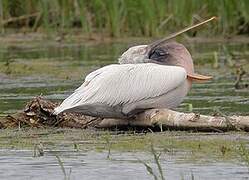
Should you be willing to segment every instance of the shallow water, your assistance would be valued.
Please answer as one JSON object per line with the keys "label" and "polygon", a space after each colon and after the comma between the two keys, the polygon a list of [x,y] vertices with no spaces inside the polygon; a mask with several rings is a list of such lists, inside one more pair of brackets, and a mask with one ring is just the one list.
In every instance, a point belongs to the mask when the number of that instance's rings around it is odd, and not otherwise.
{"label": "shallow water", "polygon": [[[57,43],[38,43],[25,45],[11,44],[0,46],[0,115],[4,115],[14,113],[22,109],[26,102],[33,97],[41,94],[46,98],[57,101],[65,98],[78,86],[82,83],[84,76],[91,71],[108,64],[117,62],[117,58],[129,45],[129,43],[99,44],[94,45],[69,43],[61,45]],[[229,67],[224,54],[223,45],[233,54],[233,63],[242,64],[247,71],[249,70],[248,64],[249,64],[248,44],[229,44],[201,43],[199,44],[186,44],[192,53],[195,63],[198,72],[209,74],[214,76],[214,80],[201,84],[194,84],[192,90],[178,109],[181,111],[189,111],[191,106],[193,111],[205,114],[217,113],[217,109],[226,115],[233,114],[249,115],[249,89],[236,90],[234,87],[235,79],[235,68]],[[62,138],[61,144],[57,144],[53,150],[60,156],[64,163],[67,172],[72,171],[69,179],[154,179],[147,172],[144,166],[138,159],[148,162],[156,169],[151,153],[142,149],[131,152],[128,149],[111,151],[111,159],[107,159],[107,151],[87,150],[76,152],[73,150],[64,149],[65,142]],[[248,167],[237,158],[233,158],[228,161],[218,161],[209,159],[209,154],[199,162],[195,159],[187,162],[185,155],[180,154],[172,155],[164,153],[161,158],[161,163],[167,179],[191,179],[193,174],[194,179],[249,179]],[[17,147],[7,140],[7,143],[14,148],[9,148],[2,147],[0,153],[0,179],[63,179],[64,175],[53,152],[47,149],[44,156],[40,157],[32,157],[34,152],[25,146],[26,145]],[[220,56],[218,69],[213,68],[213,51],[217,51]],[[249,82],[248,73],[244,78],[244,84]],[[18,132],[10,139],[20,137]],[[34,136],[33,141],[38,141],[39,137]],[[2,144],[8,137],[1,138]],[[75,143],[82,142],[76,139]],[[184,145],[181,150],[185,152]],[[185,137],[184,133],[179,137]],[[236,137],[236,134],[228,138]],[[132,144],[134,140],[128,140]],[[0,134],[5,132],[0,130]],[[60,141],[56,137],[54,140]]]}
{"label": "shallow water", "polygon": [[[2,147],[0,151],[0,179],[64,179],[64,174],[55,155],[57,155],[63,163],[66,176],[72,179],[139,179],[154,179],[148,173],[143,163],[151,166],[155,175],[159,177],[159,172],[149,146],[153,142],[156,154],[161,153],[160,158],[160,163],[165,179],[207,179],[249,179],[249,171],[248,167],[238,154],[236,146],[242,143],[248,143],[248,136],[244,133],[224,133],[220,134],[204,133],[170,132],[151,134],[135,134],[131,132],[123,134],[109,134],[109,132],[98,132],[90,130],[78,130],[48,129],[46,130],[2,130],[0,134],[0,146]],[[45,151],[43,156],[34,156],[34,148],[35,144],[43,144],[41,148]],[[222,153],[221,148],[228,149]],[[105,140],[108,136],[110,144]]]}
{"label": "shallow water", "polygon": [[[150,154],[142,153],[112,153],[112,159],[107,159],[104,153],[89,152],[85,153],[69,152],[60,152],[66,171],[71,180],[78,179],[90,180],[99,178],[112,180],[121,179],[125,180],[128,179],[154,179],[147,174],[144,166],[137,159],[142,159],[147,162],[150,162],[151,156]],[[46,155],[42,157],[32,157],[32,152],[28,151],[11,151],[7,153],[5,151],[0,153],[0,163],[7,165],[1,166],[0,173],[1,179],[21,180],[36,179],[42,180],[46,178],[60,180],[64,178],[64,176],[56,158],[53,153],[45,153]],[[194,176],[194,179],[206,179],[210,180],[217,179],[223,180],[230,179],[228,180],[243,179],[248,179],[248,168],[238,163],[228,163],[218,162],[197,164],[182,162],[181,163],[177,157],[167,156],[163,156],[161,162],[162,168],[165,173],[165,179],[191,179],[191,176]],[[156,164],[148,163],[155,169],[156,169]]]}

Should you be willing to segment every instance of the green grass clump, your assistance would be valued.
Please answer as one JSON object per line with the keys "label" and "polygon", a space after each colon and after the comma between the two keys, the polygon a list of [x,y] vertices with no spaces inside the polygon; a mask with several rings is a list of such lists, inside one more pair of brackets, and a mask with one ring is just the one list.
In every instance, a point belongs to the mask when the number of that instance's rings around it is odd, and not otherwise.
{"label": "green grass clump", "polygon": [[[225,35],[230,34],[244,34],[249,32],[249,1],[245,0],[216,0],[205,0],[201,1],[197,0],[135,0],[90,0],[52,0],[2,0],[0,3],[1,28],[3,33],[5,28],[13,28],[26,27],[33,31],[40,29],[47,32],[56,31],[63,33],[69,32],[73,28],[77,28],[81,29],[83,33],[89,34],[91,36],[96,33],[103,35],[108,35],[112,37],[118,37],[127,35],[132,36],[156,36],[165,35],[166,32],[171,32],[202,20],[212,16],[219,16],[218,26],[207,25],[202,32],[213,35],[214,34],[221,33]],[[28,16],[35,13],[39,13],[34,16]],[[188,35],[194,35],[194,33]]]}

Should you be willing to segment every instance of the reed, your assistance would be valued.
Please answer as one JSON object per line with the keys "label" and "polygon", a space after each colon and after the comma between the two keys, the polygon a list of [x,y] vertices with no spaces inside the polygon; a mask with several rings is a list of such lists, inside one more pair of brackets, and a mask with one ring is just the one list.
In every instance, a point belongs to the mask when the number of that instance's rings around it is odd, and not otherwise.
{"label": "reed", "polygon": [[[4,33],[6,28],[14,28],[25,27],[36,32],[38,28],[47,32],[53,31],[66,32],[70,31],[75,28],[80,29],[83,33],[90,34],[100,33],[114,37],[127,36],[161,36],[169,32],[173,32],[177,29],[199,22],[208,17],[215,16],[219,17],[218,26],[214,26],[208,25],[202,29],[201,33],[214,35],[215,34],[244,34],[249,32],[249,0],[216,0],[202,0],[204,1],[195,0],[133,0],[52,0],[0,0],[1,32]],[[29,15],[35,13],[42,13],[40,18],[34,17]],[[16,17],[28,17],[19,19]],[[189,35],[195,35],[195,33],[189,33]]]}
{"label": "reed", "polygon": [[55,156],[61,169],[64,176],[64,180],[70,180],[70,178],[72,170],[70,167],[69,172],[70,173],[67,173],[65,168],[64,164],[59,155],[55,154]]}
{"label": "reed", "polygon": [[242,161],[246,164],[248,168],[248,173],[249,171],[249,150],[248,146],[247,146],[244,144],[240,144],[239,148],[238,149],[238,154],[239,154]]}
{"label": "reed", "polygon": [[160,160],[160,157],[161,153],[156,152],[155,148],[154,150],[154,146],[151,142],[151,152],[153,156],[154,160],[154,164],[155,163],[157,167],[158,173],[156,173],[154,169],[148,164],[145,162],[141,160],[138,161],[141,162],[145,167],[147,172],[152,176],[153,176],[154,180],[165,180],[165,175],[164,177],[163,171]]}

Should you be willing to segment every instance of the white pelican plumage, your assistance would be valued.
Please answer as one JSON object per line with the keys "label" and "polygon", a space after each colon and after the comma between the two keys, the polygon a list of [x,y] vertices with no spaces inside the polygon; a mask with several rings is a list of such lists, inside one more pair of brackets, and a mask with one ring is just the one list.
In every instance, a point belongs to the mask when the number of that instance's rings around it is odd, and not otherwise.
{"label": "white pelican plumage", "polygon": [[65,99],[59,107],[55,108],[55,114],[58,114],[62,112],[75,112],[87,115],[106,118],[129,118],[142,111],[153,108],[175,108],[181,103],[191,87],[193,80],[199,80],[200,81],[212,78],[194,73],[193,61],[191,56],[187,49],[181,44],[175,42],[159,41],[148,45],[142,45],[129,48],[119,59],[119,64],[114,64],[103,67],[93,72],[86,76],[85,81],[72,95]]}

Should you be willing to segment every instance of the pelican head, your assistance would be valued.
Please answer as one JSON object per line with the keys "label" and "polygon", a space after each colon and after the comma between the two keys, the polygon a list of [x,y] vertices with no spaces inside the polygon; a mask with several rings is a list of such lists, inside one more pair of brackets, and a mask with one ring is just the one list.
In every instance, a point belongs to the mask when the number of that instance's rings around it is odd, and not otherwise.
{"label": "pelican head", "polygon": [[170,41],[164,41],[160,40],[147,45],[143,45],[133,46],[123,53],[119,59],[119,63],[122,64],[127,64],[148,63],[154,63],[163,65],[174,66],[178,66],[182,67],[186,70],[188,77],[188,79],[193,80],[203,81],[204,80],[208,80],[212,78],[211,76],[207,76],[198,74],[194,72],[194,68],[193,61],[191,55],[184,45],[176,42]]}

